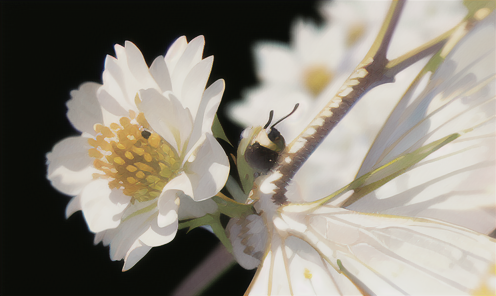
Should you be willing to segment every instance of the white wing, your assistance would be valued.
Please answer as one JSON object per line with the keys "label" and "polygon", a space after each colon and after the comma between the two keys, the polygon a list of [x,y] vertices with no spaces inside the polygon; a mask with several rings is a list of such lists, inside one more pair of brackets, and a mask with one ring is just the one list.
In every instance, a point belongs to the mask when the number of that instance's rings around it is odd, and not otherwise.
{"label": "white wing", "polygon": [[262,262],[246,294],[251,295],[444,295],[462,295],[470,293],[484,284],[484,279],[495,266],[495,240],[467,229],[441,222],[431,220],[359,213],[329,206],[323,206],[312,213],[301,212],[282,213],[280,217],[274,219],[274,228],[269,231],[271,240]]}
{"label": "white wing", "polygon": [[[495,23],[494,14],[476,28],[453,51],[433,75],[419,80],[407,93],[395,109],[371,148],[358,175],[358,177],[399,157],[454,133],[464,134],[413,166],[405,173],[355,202],[346,209],[325,205],[316,209],[302,206],[299,212],[297,204],[272,215],[261,213],[266,228],[251,233],[249,237],[264,237],[266,248],[256,275],[246,293],[251,295],[467,295],[484,287],[486,279],[494,272],[496,241],[480,232],[487,233],[495,227],[494,172],[495,118]],[[412,217],[429,217],[437,220]]]}
{"label": "white wing", "polygon": [[280,236],[280,233],[274,232],[271,238],[270,248],[265,255],[263,261],[245,295],[360,295],[359,291],[344,275],[337,272],[315,249],[302,239],[292,236]]}
{"label": "white wing", "polygon": [[420,147],[454,133],[471,130],[410,168],[407,172],[350,205],[345,204],[348,209],[364,212],[376,212],[414,217],[426,217],[438,219],[459,225],[487,234],[496,227],[495,178],[495,116],[496,112],[495,95],[496,68],[495,55],[495,17],[494,13],[479,24],[447,57],[445,61],[430,78],[426,75],[410,88],[394,110],[373,144],[360,169],[358,177]]}

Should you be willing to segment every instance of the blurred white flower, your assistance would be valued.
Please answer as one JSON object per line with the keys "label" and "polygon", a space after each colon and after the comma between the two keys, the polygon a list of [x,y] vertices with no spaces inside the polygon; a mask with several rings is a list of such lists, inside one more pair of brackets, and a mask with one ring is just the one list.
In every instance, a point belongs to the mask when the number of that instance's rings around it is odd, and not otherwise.
{"label": "blurred white flower", "polygon": [[149,69],[138,48],[131,42],[115,46],[116,58],[107,55],[102,85],[90,82],[82,84],[79,89],[71,92],[71,100],[67,103],[69,119],[76,129],[82,132],[81,136],[67,138],[55,145],[52,152],[47,154],[48,164],[48,178],[54,187],[66,194],[75,196],[66,208],[66,217],[81,209],[90,230],[96,234],[95,243],[102,241],[106,245],[110,244],[110,256],[112,260],[125,260],[124,270],[129,269],[153,247],[165,244],[173,239],[178,228],[178,220],[202,216],[217,211],[217,205],[209,198],[218,193],[226,182],[229,170],[229,162],[223,150],[212,134],[211,127],[224,90],[224,81],[220,79],[205,89],[214,57],[202,58],[204,39],[201,35],[190,42],[183,36],[175,41],[165,56],[157,57]]}
{"label": "blurred white flower", "polygon": [[301,126],[306,124],[326,101],[326,97],[320,99],[323,92],[328,93],[325,89],[332,82],[338,81],[342,83],[355,65],[348,64],[344,67],[347,72],[340,69],[343,60],[346,56],[345,35],[341,27],[337,26],[318,26],[310,22],[302,20],[296,20],[291,29],[291,42],[290,46],[281,43],[267,42],[259,42],[254,49],[257,76],[260,80],[260,86],[246,90],[244,99],[239,102],[232,103],[228,114],[232,120],[241,124],[246,127],[260,125],[266,121],[270,110],[275,110],[276,119],[288,114],[293,108],[296,103],[300,104],[298,111],[277,127],[289,142],[298,135]]}

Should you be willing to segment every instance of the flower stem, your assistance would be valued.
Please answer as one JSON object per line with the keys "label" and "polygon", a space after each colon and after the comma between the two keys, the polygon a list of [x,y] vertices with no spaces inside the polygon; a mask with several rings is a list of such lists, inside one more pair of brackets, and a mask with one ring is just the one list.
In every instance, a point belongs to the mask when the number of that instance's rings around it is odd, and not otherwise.
{"label": "flower stem", "polygon": [[188,275],[179,285],[171,295],[175,296],[190,295],[198,295],[205,290],[233,266],[234,266],[235,262],[233,257],[222,244],[218,244],[212,252]]}

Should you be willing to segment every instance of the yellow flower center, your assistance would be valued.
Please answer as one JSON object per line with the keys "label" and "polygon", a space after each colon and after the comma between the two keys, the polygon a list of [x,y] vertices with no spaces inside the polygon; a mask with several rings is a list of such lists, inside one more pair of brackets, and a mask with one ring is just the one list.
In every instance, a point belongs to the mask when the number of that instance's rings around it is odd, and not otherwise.
{"label": "yellow flower center", "polygon": [[332,79],[334,74],[329,71],[323,66],[317,66],[311,68],[306,71],[304,78],[305,85],[310,92],[315,96],[319,95]]}
{"label": "yellow flower center", "polygon": [[346,40],[346,46],[348,47],[352,47],[357,41],[361,39],[364,34],[366,29],[363,23],[355,23],[349,28],[348,33]]}
{"label": "yellow flower center", "polygon": [[121,117],[118,124],[113,122],[109,127],[98,124],[94,126],[97,136],[88,140],[89,144],[94,147],[88,150],[89,156],[95,158],[93,166],[104,173],[93,174],[95,178],[103,178],[108,179],[110,189],[122,189],[124,194],[132,197],[131,203],[151,200],[159,196],[167,183],[178,174],[181,162],[174,149],[156,133],[148,131],[149,125],[141,112],[136,117],[135,112],[130,111],[130,117]]}

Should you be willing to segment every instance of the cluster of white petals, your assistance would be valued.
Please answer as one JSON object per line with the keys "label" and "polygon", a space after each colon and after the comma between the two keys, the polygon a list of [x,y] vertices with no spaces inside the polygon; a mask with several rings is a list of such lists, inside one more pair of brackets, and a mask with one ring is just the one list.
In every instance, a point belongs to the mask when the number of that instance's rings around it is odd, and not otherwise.
{"label": "cluster of white petals", "polygon": [[218,80],[205,89],[213,61],[213,56],[202,59],[204,39],[201,35],[188,43],[184,36],[175,41],[165,56],[158,56],[149,68],[139,50],[131,41],[115,47],[116,57],[106,56],[102,85],[90,82],[82,84],[79,89],[71,92],[71,99],[68,103],[68,117],[75,128],[81,132],[81,136],[67,138],[55,145],[52,152],[47,154],[48,164],[48,178],[54,187],[73,198],[67,207],[66,217],[81,209],[90,230],[96,234],[95,243],[102,241],[104,245],[110,245],[110,256],[112,260],[125,260],[124,270],[129,269],[153,247],[165,244],[174,238],[178,228],[178,220],[198,217],[217,211],[217,205],[210,198],[219,192],[226,182],[229,171],[229,163],[224,151],[212,134],[212,124],[224,90],[224,80]]}

